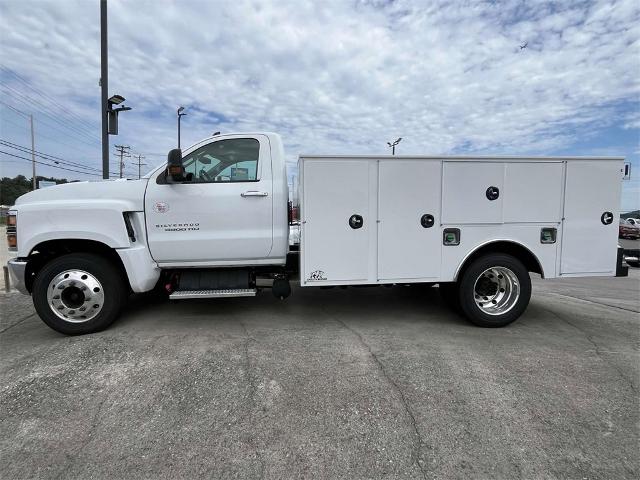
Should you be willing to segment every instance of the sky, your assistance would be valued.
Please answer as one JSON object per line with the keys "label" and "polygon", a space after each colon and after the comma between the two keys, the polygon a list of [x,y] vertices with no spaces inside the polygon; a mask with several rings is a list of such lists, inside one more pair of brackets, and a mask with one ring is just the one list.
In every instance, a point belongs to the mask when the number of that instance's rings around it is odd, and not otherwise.
{"label": "sky", "polygon": [[[282,135],[290,177],[294,176],[298,154],[387,154],[387,142],[403,137],[396,154],[535,155],[621,155],[632,163],[632,179],[623,182],[622,212],[640,208],[640,2],[633,0],[609,1],[449,1],[373,0],[217,1],[109,0],[109,92],[124,96],[132,110],[120,115],[120,135],[110,137],[111,172],[119,173],[114,145],[131,145],[131,153],[144,155],[142,174],[166,160],[166,153],[177,144],[176,108],[183,105],[187,114],[182,120],[183,148],[216,132],[271,131]],[[38,174],[73,179],[100,179],[101,160],[100,141],[100,25],[98,0],[0,0],[0,153],[0,176],[31,175],[29,115],[33,113]],[[137,178],[135,158],[126,158],[125,176]]]}

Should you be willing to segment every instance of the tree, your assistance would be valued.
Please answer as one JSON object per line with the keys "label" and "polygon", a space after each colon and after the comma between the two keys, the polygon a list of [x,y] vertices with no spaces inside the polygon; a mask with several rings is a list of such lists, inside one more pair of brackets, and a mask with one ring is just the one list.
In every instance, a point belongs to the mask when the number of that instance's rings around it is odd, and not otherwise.
{"label": "tree", "polygon": [[[31,191],[32,185],[32,181],[24,176],[23,175],[19,175],[14,178],[5,177],[0,180],[0,204],[11,206],[15,204],[16,199],[22,195]],[[68,182],[67,179],[59,179],[51,177],[44,177],[38,176],[36,180],[54,181],[59,184]]]}

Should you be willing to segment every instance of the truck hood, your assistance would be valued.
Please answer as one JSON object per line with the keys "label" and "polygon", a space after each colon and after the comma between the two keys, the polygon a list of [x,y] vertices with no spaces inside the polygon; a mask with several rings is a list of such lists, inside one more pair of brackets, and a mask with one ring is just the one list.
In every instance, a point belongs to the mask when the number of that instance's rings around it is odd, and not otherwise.
{"label": "truck hood", "polygon": [[143,211],[144,195],[148,179],[122,180],[95,182],[78,182],[62,184],[33,191],[19,197],[14,204],[18,207],[33,204],[46,204],[59,201],[75,201],[79,202],[86,201],[121,201],[129,205],[130,211]]}

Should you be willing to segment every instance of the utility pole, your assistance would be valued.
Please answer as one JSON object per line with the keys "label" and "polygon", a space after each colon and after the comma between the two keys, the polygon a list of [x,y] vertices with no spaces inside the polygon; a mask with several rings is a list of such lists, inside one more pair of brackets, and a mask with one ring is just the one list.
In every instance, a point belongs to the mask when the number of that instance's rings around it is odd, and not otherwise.
{"label": "utility pole", "polygon": [[30,122],[31,142],[32,168],[32,187],[35,191],[37,187],[36,172],[35,147],[34,125],[33,118],[33,114],[28,114],[6,103],[2,102],[4,105],[16,113],[17,113],[25,118],[28,118]]}
{"label": "utility pole", "polygon": [[141,177],[141,166],[146,165],[145,163],[142,163],[142,160],[146,157],[139,154],[136,155],[132,155],[134,156],[132,157],[137,159],[138,173],[138,179],[142,178]]}
{"label": "utility pole", "polygon": [[36,172],[35,149],[34,128],[33,115],[31,114],[29,115],[30,121],[31,138],[32,170],[32,176],[33,190],[35,191],[37,188]]}
{"label": "utility pole", "polygon": [[103,179],[109,179],[109,144],[108,121],[108,116],[107,111],[109,107],[108,100],[108,54],[107,31],[107,0],[100,0],[100,17],[101,39],[101,77],[100,79],[101,93],[102,146],[102,161]]}
{"label": "utility pole", "polygon": [[129,157],[131,156],[128,151],[130,148],[130,146],[119,145],[115,145],[117,152],[114,154],[120,157],[119,164],[119,178],[123,178],[124,163],[124,159],[125,157]]}

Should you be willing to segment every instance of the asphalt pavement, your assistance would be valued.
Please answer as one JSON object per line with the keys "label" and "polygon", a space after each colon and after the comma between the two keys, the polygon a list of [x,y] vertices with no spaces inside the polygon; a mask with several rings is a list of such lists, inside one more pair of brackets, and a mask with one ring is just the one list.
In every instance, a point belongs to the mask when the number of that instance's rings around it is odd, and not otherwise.
{"label": "asphalt pavement", "polygon": [[408,287],[331,289],[296,289],[286,302],[274,299],[267,290],[257,297],[168,303],[144,295],[133,299],[120,320],[105,332],[81,337],[65,337],[49,329],[34,315],[29,298],[14,293],[2,295],[0,391],[0,470],[2,478],[274,478],[639,478],[639,422],[640,270],[633,270],[630,278],[612,278],[535,281],[532,302],[524,316],[506,329],[477,329],[444,307],[435,288]]}

